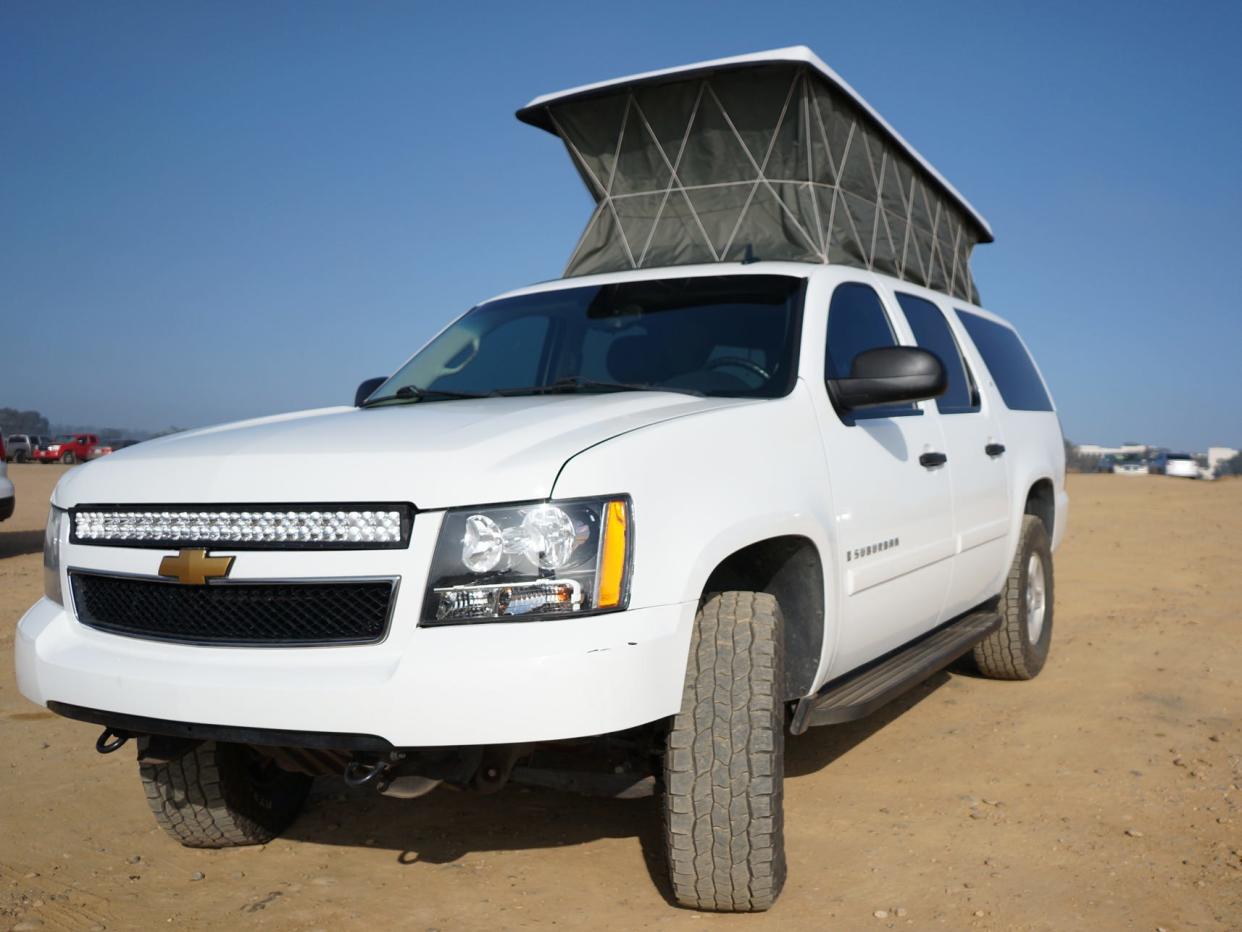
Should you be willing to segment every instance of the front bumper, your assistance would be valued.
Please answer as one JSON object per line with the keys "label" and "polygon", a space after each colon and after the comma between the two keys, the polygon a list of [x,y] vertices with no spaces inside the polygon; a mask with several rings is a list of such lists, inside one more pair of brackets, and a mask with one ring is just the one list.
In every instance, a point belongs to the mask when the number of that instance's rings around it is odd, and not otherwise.
{"label": "front bumper", "polygon": [[27,698],[46,707],[49,701],[125,715],[239,728],[374,735],[398,747],[450,746],[544,741],[615,732],[674,714],[679,708],[696,603],[690,602],[589,617],[539,622],[409,629],[379,645],[276,649],[205,647],[144,640],[104,633],[81,625],[63,606],[43,598],[19,622],[15,642],[18,687]]}

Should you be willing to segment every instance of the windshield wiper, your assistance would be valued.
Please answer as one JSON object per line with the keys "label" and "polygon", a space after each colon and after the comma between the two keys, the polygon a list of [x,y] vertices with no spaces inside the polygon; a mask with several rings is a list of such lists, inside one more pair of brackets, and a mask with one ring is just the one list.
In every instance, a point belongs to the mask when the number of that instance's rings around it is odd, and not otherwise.
{"label": "windshield wiper", "polygon": [[496,396],[507,396],[564,393],[573,393],[587,390],[668,392],[704,397],[705,393],[694,389],[647,384],[614,382],[598,380],[577,376],[571,376],[558,379],[550,384],[515,388],[505,388],[493,390],[490,394]]}
{"label": "windshield wiper", "polygon": [[400,388],[392,394],[370,399],[363,403],[362,407],[371,407],[385,402],[394,401],[412,402],[427,399],[464,399],[489,397],[485,394],[421,388],[416,386],[407,385]]}

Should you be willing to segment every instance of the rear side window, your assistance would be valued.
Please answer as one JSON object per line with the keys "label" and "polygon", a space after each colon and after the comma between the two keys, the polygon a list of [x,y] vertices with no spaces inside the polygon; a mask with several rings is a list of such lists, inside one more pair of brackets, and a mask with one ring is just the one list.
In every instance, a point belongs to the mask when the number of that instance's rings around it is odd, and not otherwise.
{"label": "rear side window", "polygon": [[1007,407],[1013,410],[1040,411],[1052,411],[1053,407],[1032,360],[1015,332],[1009,328],[975,314],[959,310],[959,317],[984,360]]}
{"label": "rear side window", "polygon": [[935,401],[941,414],[973,412],[979,410],[977,391],[953,335],[941,310],[932,302],[909,294],[897,293],[896,297],[905,314],[918,346],[935,354],[945,367],[948,385],[946,392]]}

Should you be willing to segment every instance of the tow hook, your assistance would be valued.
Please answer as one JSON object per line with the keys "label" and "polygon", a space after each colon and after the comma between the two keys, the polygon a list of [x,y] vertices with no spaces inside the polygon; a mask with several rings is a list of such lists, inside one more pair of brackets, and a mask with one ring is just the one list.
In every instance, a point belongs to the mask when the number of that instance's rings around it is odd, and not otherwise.
{"label": "tow hook", "polygon": [[358,761],[350,761],[346,766],[343,773],[343,780],[349,787],[362,787],[380,781],[377,785],[382,785],[384,776],[393,768],[394,764],[404,759],[406,755],[401,752],[393,752],[388,759],[379,759],[369,763]]}
{"label": "tow hook", "polygon": [[367,764],[356,761],[350,761],[346,766],[343,773],[343,780],[348,786],[355,787],[365,786],[381,777],[392,766],[387,762],[382,760]]}
{"label": "tow hook", "polygon": [[96,751],[101,754],[111,754],[126,744],[131,736],[128,732],[118,731],[105,727],[97,739],[95,746]]}

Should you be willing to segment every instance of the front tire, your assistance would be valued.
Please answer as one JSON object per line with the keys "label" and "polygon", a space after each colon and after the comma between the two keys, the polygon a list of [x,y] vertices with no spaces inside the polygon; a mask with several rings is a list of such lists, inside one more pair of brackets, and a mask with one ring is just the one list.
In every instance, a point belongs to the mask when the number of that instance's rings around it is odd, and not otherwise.
{"label": "front tire", "polygon": [[142,764],[140,770],[149,805],[158,823],[168,835],[188,848],[223,848],[267,843],[286,829],[300,811],[310,787],[311,777],[282,770],[271,761],[245,745],[205,742],[168,764]]}
{"label": "front tire", "polygon": [[768,593],[724,592],[707,598],[696,618],[681,709],[669,730],[665,752],[663,805],[668,859],[674,896],[680,905],[699,909],[736,912],[761,911],[773,906],[787,875],[783,836],[784,700],[782,618],[778,601]]}
{"label": "front tire", "polygon": [[1047,529],[1038,517],[1025,514],[1022,524],[1019,545],[997,605],[1002,621],[1001,627],[975,646],[972,656],[980,672],[991,678],[1013,680],[1030,680],[1042,670],[1049,652],[1053,623],[1054,590],[1052,554]]}

